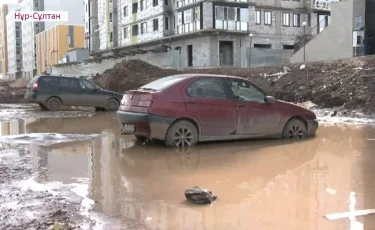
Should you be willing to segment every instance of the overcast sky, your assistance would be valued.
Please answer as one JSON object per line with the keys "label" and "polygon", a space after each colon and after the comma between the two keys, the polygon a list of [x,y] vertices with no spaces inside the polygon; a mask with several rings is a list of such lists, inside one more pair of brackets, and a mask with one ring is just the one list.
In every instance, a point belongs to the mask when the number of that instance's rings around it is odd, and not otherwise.
{"label": "overcast sky", "polygon": [[17,5],[18,1],[19,0],[0,0],[0,4],[12,4],[16,3]]}

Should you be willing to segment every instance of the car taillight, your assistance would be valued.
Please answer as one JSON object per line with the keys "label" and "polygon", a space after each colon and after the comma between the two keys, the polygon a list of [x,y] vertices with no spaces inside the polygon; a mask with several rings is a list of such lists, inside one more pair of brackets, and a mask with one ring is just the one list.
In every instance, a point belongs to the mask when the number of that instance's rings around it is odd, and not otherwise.
{"label": "car taillight", "polygon": [[38,82],[36,82],[34,83],[32,89],[33,87],[33,91],[37,91],[38,87]]}

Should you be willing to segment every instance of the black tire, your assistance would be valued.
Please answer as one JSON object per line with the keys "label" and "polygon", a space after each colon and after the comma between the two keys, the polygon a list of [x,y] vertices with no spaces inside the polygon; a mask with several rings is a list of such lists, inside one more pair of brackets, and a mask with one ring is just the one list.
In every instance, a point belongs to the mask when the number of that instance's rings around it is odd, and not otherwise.
{"label": "black tire", "polygon": [[47,109],[50,111],[59,111],[61,107],[61,103],[60,99],[59,99],[55,97],[51,97],[53,98],[49,98],[46,104]]}
{"label": "black tire", "polygon": [[173,124],[168,130],[165,140],[165,144],[170,147],[190,147],[196,145],[198,141],[198,131],[196,127],[190,122],[185,120],[181,120]]}
{"label": "black tire", "polygon": [[287,122],[287,123],[284,128],[283,133],[283,138],[287,139],[291,139],[298,140],[305,138],[307,133],[307,128],[305,124],[300,120],[295,118]]}
{"label": "black tire", "polygon": [[106,106],[105,110],[108,111],[117,111],[119,108],[119,102],[117,100],[113,99],[109,99],[106,104]]}
{"label": "black tire", "polygon": [[38,103],[39,106],[42,110],[47,111],[48,109],[44,104],[40,103]]}

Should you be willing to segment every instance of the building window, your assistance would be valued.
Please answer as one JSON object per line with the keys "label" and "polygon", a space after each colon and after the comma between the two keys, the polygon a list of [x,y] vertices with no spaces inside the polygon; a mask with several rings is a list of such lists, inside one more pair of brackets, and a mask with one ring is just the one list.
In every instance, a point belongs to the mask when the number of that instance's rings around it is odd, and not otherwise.
{"label": "building window", "polygon": [[145,6],[144,2],[145,4],[144,0],[140,0],[140,11],[142,11],[146,8],[143,6]]}
{"label": "building window", "polygon": [[109,36],[110,34],[109,39],[111,43],[113,40],[113,33],[111,31],[110,33]]}
{"label": "building window", "polygon": [[164,23],[165,25],[164,26],[165,30],[169,30],[169,18],[167,17],[165,17],[165,22]]}
{"label": "building window", "polygon": [[88,10],[88,4],[86,4],[86,13]]}
{"label": "building window", "polygon": [[147,22],[143,22],[142,24],[141,22],[141,34],[143,34],[147,33]]}
{"label": "building window", "polygon": [[138,12],[138,3],[133,3],[132,6],[132,13],[135,14]]}
{"label": "building window", "polygon": [[123,29],[124,38],[128,38],[129,36],[128,32],[129,28],[127,27]]}
{"label": "building window", "polygon": [[271,17],[272,19],[271,12],[269,11],[265,11],[264,14],[264,24],[266,25],[270,25],[272,24]]}
{"label": "building window", "polygon": [[126,17],[128,16],[128,6],[125,6],[123,9],[123,16]]}
{"label": "building window", "polygon": [[133,25],[132,28],[132,36],[137,36],[139,33],[139,26],[137,25]]}
{"label": "building window", "polygon": [[259,25],[261,24],[261,12],[262,11],[258,10],[256,12],[256,24]]}
{"label": "building window", "polygon": [[110,22],[113,22],[113,13],[110,13],[109,16]]}
{"label": "building window", "polygon": [[158,19],[153,19],[153,31],[158,31],[158,27],[159,27],[158,23]]}
{"label": "building window", "polygon": [[300,14],[296,13],[294,14],[293,15],[293,26],[296,27],[300,27]]}
{"label": "building window", "polygon": [[158,4],[158,0],[153,0],[153,7],[157,6]]}
{"label": "building window", "polygon": [[283,26],[289,27],[290,25],[290,13],[283,13],[282,16],[282,20]]}
{"label": "building window", "polygon": [[169,4],[168,1],[169,0],[164,0],[165,7],[166,6]]}

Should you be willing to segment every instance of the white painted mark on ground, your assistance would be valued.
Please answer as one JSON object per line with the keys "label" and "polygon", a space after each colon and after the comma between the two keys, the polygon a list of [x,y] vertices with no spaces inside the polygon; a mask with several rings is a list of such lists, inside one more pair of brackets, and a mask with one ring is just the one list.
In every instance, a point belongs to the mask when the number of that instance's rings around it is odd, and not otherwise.
{"label": "white painted mark on ground", "polygon": [[335,220],[344,218],[348,218],[350,222],[350,230],[364,230],[364,225],[355,218],[358,216],[362,216],[370,214],[375,214],[375,209],[359,210],[355,210],[356,200],[354,191],[350,193],[349,202],[349,211],[350,212],[329,214],[325,216],[327,219],[331,220]]}

